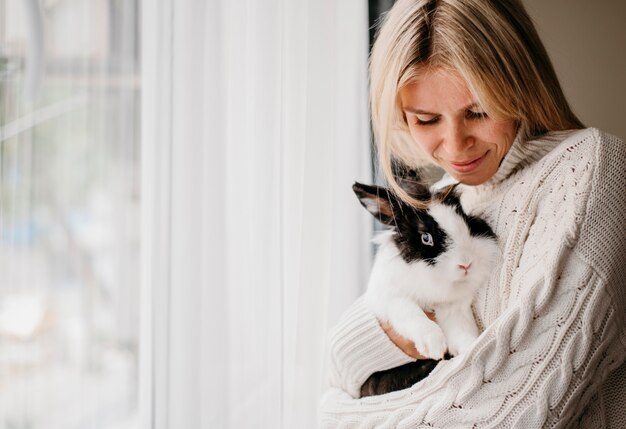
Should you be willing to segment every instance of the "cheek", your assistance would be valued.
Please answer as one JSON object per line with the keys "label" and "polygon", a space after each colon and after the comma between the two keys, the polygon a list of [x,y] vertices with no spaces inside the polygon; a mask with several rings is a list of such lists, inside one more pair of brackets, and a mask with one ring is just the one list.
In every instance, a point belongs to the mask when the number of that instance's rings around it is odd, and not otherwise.
{"label": "cheek", "polygon": [[515,124],[511,121],[506,122],[496,122],[486,123],[481,129],[481,139],[496,144],[499,148],[503,149],[507,148],[512,142],[515,136]]}
{"label": "cheek", "polygon": [[415,143],[423,152],[432,157],[432,156],[438,145],[439,139],[435,133],[431,131],[419,129],[411,127],[409,129],[412,139]]}

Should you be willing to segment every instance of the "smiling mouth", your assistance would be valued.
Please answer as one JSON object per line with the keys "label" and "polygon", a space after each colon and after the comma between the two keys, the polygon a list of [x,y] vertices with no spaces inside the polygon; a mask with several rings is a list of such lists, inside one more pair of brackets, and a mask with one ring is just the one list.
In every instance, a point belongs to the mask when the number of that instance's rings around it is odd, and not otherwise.
{"label": "smiling mouth", "polygon": [[452,168],[461,173],[466,173],[470,172],[479,166],[481,162],[486,158],[487,152],[485,154],[479,157],[472,160],[466,161],[449,161],[449,163],[452,167]]}

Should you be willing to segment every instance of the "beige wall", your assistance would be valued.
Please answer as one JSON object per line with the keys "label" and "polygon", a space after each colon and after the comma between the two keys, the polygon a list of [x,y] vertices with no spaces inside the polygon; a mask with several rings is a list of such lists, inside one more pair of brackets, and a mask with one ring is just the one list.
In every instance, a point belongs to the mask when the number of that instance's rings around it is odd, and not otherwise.
{"label": "beige wall", "polygon": [[597,127],[626,139],[626,0],[523,0],[529,13],[534,21],[553,62],[567,97],[576,113],[587,126]]}

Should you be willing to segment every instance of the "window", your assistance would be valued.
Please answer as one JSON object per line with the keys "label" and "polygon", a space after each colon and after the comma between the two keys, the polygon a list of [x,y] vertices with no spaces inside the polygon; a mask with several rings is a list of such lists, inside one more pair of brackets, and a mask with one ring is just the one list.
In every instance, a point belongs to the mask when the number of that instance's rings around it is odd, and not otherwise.
{"label": "window", "polygon": [[139,95],[138,44],[139,1],[125,0],[0,0],[0,427],[9,429],[28,428],[137,428],[139,284]]}

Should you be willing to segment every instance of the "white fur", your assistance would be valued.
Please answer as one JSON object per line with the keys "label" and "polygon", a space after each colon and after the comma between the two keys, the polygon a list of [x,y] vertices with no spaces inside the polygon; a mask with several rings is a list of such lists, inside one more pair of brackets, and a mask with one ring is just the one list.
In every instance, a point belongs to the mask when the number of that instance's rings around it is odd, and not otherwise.
{"label": "white fur", "polygon": [[[429,213],[446,233],[450,242],[446,251],[437,258],[435,266],[422,261],[407,263],[403,260],[392,238],[393,231],[384,232],[374,240],[380,245],[371,273],[366,298],[368,304],[379,319],[389,322],[396,332],[414,342],[418,351],[427,358],[441,359],[447,349],[453,356],[464,352],[479,335],[471,310],[471,303],[478,288],[485,283],[498,252],[496,240],[480,237],[472,237],[463,219],[449,206],[436,203],[429,209]],[[435,311],[437,323],[430,321],[423,311]],[[458,264],[472,264],[466,274]]]}

